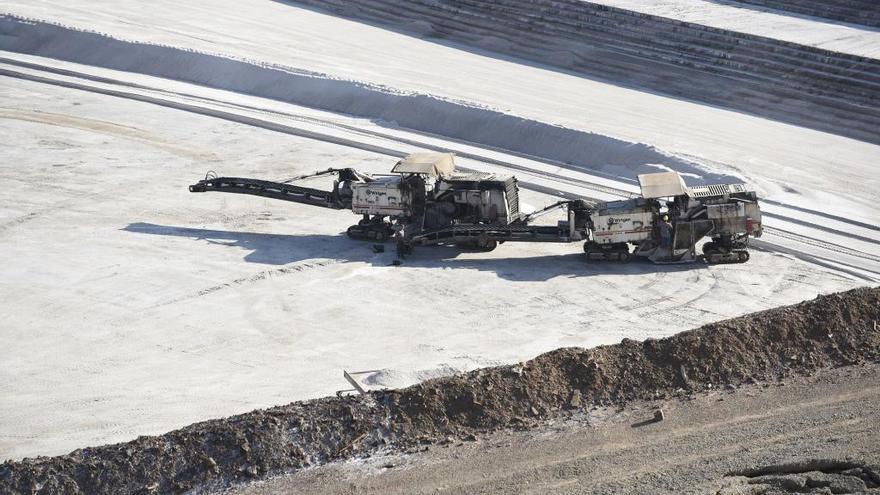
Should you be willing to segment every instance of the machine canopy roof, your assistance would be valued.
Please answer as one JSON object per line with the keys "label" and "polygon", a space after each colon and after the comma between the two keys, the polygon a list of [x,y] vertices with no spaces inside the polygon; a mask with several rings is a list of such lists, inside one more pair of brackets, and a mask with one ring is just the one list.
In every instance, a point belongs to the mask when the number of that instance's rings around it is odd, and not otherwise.
{"label": "machine canopy roof", "polygon": [[404,173],[423,174],[433,176],[449,176],[455,172],[454,153],[413,153],[403,158],[396,164],[392,170],[393,173]]}
{"label": "machine canopy roof", "polygon": [[679,173],[673,171],[638,175],[639,184],[640,184],[642,195],[645,199],[669,197],[685,195],[690,195],[690,191]]}

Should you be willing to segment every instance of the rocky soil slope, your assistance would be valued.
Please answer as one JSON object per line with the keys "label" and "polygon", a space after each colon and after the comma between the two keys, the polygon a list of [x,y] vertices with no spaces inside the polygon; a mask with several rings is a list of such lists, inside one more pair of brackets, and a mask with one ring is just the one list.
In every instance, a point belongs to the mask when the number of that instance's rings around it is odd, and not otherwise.
{"label": "rocky soil slope", "polygon": [[[880,431],[876,428],[880,421],[880,363],[869,363],[822,369],[809,376],[792,376],[775,383],[766,382],[709,390],[688,396],[629,402],[626,406],[599,407],[523,431],[506,429],[468,441],[426,446],[418,454],[391,454],[341,462],[245,484],[220,492],[224,495],[269,495],[288,494],[335,495],[343,492],[364,495],[516,495],[523,494],[560,495],[763,495],[785,493],[833,493],[859,495],[880,493]],[[652,420],[658,410],[663,411],[663,421]]]}

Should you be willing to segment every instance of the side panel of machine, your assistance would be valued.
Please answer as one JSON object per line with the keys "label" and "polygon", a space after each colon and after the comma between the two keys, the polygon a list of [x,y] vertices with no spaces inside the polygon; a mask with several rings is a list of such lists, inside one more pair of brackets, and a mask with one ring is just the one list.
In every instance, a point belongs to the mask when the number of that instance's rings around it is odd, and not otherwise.
{"label": "side panel of machine", "polygon": [[357,214],[380,215],[386,216],[403,215],[409,213],[410,203],[407,192],[402,189],[400,179],[396,177],[389,177],[366,183],[352,184],[353,195],[352,202],[352,211]]}
{"label": "side panel of machine", "polygon": [[491,224],[506,225],[518,217],[519,208],[518,189],[514,178],[499,179],[495,178],[486,179],[477,174],[461,177],[445,178],[436,185],[435,196],[449,198],[457,206],[455,223]]}
{"label": "side panel of machine", "polygon": [[455,202],[459,204],[465,204],[472,208],[478,212],[478,219],[480,222],[508,224],[508,210],[504,192],[503,190],[463,190],[455,192]]}
{"label": "side panel of machine", "polygon": [[634,205],[629,206],[613,207],[596,211],[590,216],[593,226],[592,233],[594,241],[599,244],[634,243],[639,243],[652,237],[655,214],[651,209]]}
{"label": "side panel of machine", "polygon": [[707,205],[707,218],[714,222],[717,233],[731,235],[748,233],[759,236],[761,228],[761,214],[759,206],[755,203],[738,202],[734,203]]}

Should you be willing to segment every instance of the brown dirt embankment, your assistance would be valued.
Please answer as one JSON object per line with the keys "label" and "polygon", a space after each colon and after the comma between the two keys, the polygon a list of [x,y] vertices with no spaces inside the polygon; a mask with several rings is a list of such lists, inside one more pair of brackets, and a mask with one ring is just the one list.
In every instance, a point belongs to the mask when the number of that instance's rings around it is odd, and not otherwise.
{"label": "brown dirt embankment", "polygon": [[365,397],[329,398],[307,401],[200,423],[159,436],[139,438],[128,443],[76,450],[68,455],[0,464],[0,493],[61,493],[65,494],[171,493],[226,485],[237,480],[252,479],[382,450],[405,450],[421,443],[443,442],[449,437],[464,438],[502,428],[522,427],[596,405],[618,404],[637,399],[664,397],[746,382],[775,380],[791,374],[808,374],[820,368],[880,360],[880,288],[863,288],[716,323],[660,340],[632,341],[589,349],[570,348],[553,351],[518,365],[494,367],[425,382],[405,389],[374,392]]}

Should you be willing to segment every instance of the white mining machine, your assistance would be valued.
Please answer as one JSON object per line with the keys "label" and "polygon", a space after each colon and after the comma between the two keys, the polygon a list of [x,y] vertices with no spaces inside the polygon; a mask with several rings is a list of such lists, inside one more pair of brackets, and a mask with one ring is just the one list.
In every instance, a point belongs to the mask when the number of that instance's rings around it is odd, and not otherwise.
{"label": "white mining machine", "polygon": [[[587,199],[565,200],[528,214],[520,212],[517,181],[515,177],[485,173],[456,171],[452,153],[416,153],[401,159],[388,175],[369,175],[350,168],[328,170],[279,182],[243,178],[219,177],[211,173],[188,189],[192,192],[214,191],[255,195],[334,209],[347,209],[363,217],[357,224],[349,227],[347,233],[352,238],[383,242],[393,237],[397,242],[398,256],[403,257],[420,245],[451,244],[489,251],[504,242],[583,242],[588,260],[628,261],[634,257],[643,257],[657,263],[687,262],[702,259],[709,263],[741,263],[749,260],[748,243],[750,237],[759,237],[762,231],[761,214],[756,194],[743,184],[729,184],[687,187],[678,172],[667,172],[639,175],[641,197],[603,203]],[[566,210],[567,218],[552,226],[530,224],[535,218],[558,208]],[[300,186],[302,180],[327,175],[337,176],[329,191]],[[703,257],[696,255],[696,244],[704,238],[710,238],[702,247]]]}

